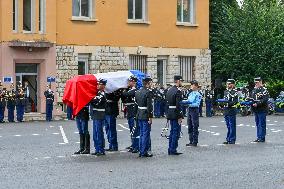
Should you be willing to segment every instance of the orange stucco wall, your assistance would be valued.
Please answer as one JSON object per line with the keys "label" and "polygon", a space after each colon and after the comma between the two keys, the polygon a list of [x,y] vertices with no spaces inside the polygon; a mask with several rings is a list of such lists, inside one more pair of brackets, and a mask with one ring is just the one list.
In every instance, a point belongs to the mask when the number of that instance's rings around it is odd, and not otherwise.
{"label": "orange stucco wall", "polygon": [[71,21],[72,13],[72,0],[57,0],[57,44],[62,45],[68,44],[81,45],[99,45],[122,46],[135,46],[158,47],[168,47],[191,48],[199,49],[200,48],[209,48],[209,0],[196,0],[196,16],[198,27],[192,27],[176,26],[177,4],[177,0],[152,0],[148,0],[148,19],[151,25],[141,24],[127,24],[127,0],[111,0],[95,1],[95,18],[99,20],[95,22]]}
{"label": "orange stucco wall", "polygon": [[34,25],[35,31],[31,34],[24,34],[23,31],[23,0],[19,0],[18,3],[18,30],[15,34],[12,27],[13,21],[13,1],[11,0],[0,0],[0,4],[2,3],[2,7],[0,6],[0,11],[2,14],[2,27],[2,37],[1,41],[21,40],[22,41],[34,41],[43,40],[51,42],[56,42],[56,0],[47,0],[46,7],[46,30],[45,34],[39,34],[39,20],[38,22],[39,14],[39,2],[38,0],[34,1],[36,2],[34,11],[35,15],[35,23],[34,21],[35,27]]}

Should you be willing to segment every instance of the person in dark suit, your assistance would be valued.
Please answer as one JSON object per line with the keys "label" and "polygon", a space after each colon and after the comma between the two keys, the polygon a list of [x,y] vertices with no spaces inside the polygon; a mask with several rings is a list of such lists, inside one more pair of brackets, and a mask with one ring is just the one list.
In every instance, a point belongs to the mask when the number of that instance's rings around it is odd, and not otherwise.
{"label": "person in dark suit", "polygon": [[53,103],[54,101],[54,93],[51,89],[49,85],[47,85],[46,90],[44,93],[44,94],[46,98],[46,121],[48,121],[48,122],[52,120]]}

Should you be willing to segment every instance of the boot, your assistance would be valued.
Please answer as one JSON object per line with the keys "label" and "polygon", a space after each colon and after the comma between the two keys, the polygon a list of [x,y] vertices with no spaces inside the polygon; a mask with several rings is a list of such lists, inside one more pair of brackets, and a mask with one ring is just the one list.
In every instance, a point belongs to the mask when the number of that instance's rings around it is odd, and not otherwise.
{"label": "boot", "polygon": [[80,153],[83,154],[90,154],[90,134],[86,134],[85,137],[85,146],[83,147],[85,147],[83,152]]}
{"label": "boot", "polygon": [[80,147],[79,151],[78,151],[73,154],[79,154],[84,151],[85,141],[85,135],[84,134],[80,134]]}

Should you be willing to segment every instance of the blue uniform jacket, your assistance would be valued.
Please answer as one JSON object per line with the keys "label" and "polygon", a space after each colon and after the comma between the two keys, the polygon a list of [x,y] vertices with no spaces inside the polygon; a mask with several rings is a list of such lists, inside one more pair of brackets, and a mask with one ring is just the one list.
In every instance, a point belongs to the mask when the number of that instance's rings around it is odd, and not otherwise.
{"label": "blue uniform jacket", "polygon": [[193,91],[188,95],[188,99],[187,100],[183,100],[182,103],[183,104],[189,104],[189,107],[199,107],[202,97],[202,95],[197,91]]}

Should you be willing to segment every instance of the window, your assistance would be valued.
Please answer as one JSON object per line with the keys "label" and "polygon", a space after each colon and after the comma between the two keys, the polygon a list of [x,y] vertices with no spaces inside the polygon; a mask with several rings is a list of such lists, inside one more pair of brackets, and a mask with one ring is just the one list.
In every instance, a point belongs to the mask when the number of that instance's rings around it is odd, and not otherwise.
{"label": "window", "polygon": [[73,4],[72,2],[72,16],[77,17],[85,17],[92,18],[92,0],[72,0]]}
{"label": "window", "polygon": [[194,24],[195,22],[195,0],[177,0],[177,21],[180,22],[184,22]]}
{"label": "window", "polygon": [[46,9],[46,5],[45,7],[46,0],[39,0],[39,31],[42,33],[46,32],[45,31],[45,19],[46,11],[45,13]]}
{"label": "window", "polygon": [[133,70],[138,70],[146,74],[147,72],[147,56],[141,55],[129,55],[130,68]]}
{"label": "window", "polygon": [[180,74],[183,78],[185,82],[190,82],[193,78],[193,66],[195,61],[195,57],[191,57],[181,56],[179,57],[180,73]]}
{"label": "window", "polygon": [[81,54],[80,56],[79,54],[78,63],[78,75],[83,75],[88,74],[88,65],[89,55],[87,54]]}
{"label": "window", "polygon": [[128,0],[128,19],[135,20],[144,20],[142,21],[146,20],[146,0]]}
{"label": "window", "polygon": [[18,27],[18,0],[13,0],[13,31],[17,31]]}
{"label": "window", "polygon": [[26,31],[32,31],[32,0],[23,0],[23,30]]}

